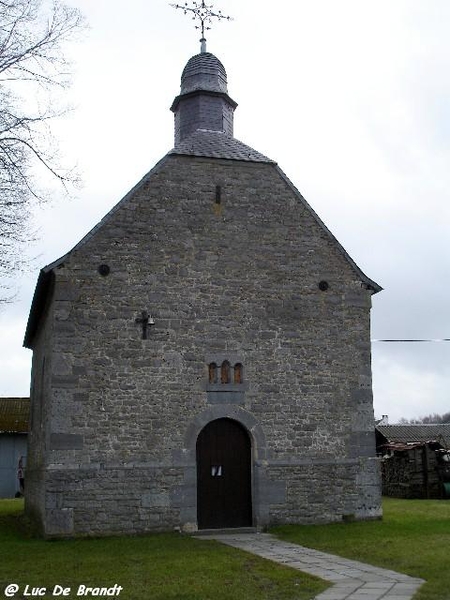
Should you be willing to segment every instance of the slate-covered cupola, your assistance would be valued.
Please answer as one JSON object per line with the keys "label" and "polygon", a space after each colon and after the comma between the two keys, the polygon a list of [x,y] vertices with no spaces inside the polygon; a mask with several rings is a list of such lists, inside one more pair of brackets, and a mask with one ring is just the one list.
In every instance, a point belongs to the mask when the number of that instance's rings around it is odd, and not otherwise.
{"label": "slate-covered cupola", "polygon": [[171,107],[175,117],[175,147],[193,133],[197,131],[207,131],[222,132],[231,137],[233,136],[233,113],[238,104],[227,94],[227,75],[224,67],[217,57],[208,52],[203,52],[192,57],[187,63],[182,74],[180,95],[176,97]]}

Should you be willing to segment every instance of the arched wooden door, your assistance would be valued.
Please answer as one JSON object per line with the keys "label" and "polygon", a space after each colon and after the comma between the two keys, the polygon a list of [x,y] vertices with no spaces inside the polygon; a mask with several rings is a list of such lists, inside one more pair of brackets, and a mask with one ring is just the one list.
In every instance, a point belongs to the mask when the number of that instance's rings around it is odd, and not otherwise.
{"label": "arched wooden door", "polygon": [[251,443],[247,431],[236,421],[222,417],[207,424],[198,436],[196,449],[197,459],[197,512],[199,529],[246,527],[252,525],[251,472]]}

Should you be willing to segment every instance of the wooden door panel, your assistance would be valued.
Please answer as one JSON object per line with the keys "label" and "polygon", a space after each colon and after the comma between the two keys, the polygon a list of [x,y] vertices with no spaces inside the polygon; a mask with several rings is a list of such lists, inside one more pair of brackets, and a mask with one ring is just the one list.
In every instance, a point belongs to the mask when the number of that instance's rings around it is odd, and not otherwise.
{"label": "wooden door panel", "polygon": [[210,423],[200,432],[197,442],[197,499],[198,525],[200,529],[211,528],[222,528],[251,526],[252,522],[251,491],[251,444],[247,431],[238,423],[230,419],[218,419]]}

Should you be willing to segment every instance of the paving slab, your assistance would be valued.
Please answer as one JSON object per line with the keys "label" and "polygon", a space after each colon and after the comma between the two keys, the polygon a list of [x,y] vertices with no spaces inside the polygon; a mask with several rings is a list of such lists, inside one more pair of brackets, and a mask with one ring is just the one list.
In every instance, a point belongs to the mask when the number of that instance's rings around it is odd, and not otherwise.
{"label": "paving slab", "polygon": [[333,583],[334,585],[314,598],[314,600],[411,600],[418,589],[423,584],[424,580],[408,576],[394,571],[373,566],[283,541],[269,534],[259,533],[220,533],[216,534],[212,532],[197,538],[206,540],[212,539],[233,547],[238,548],[275,562],[291,567]]}

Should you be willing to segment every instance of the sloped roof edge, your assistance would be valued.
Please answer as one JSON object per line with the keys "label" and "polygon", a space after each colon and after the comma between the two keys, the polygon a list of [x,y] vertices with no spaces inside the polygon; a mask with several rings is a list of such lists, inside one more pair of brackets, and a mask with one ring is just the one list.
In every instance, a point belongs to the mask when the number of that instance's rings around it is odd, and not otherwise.
{"label": "sloped roof edge", "polygon": [[113,207],[72,249],[60,258],[46,266],[43,270],[47,272],[62,264],[73,252],[85,244],[88,240],[92,238],[96,231],[102,227],[120,207],[144,185],[150,177],[154,175],[163,165],[167,160],[169,155],[167,153],[134,187],[118,202]]}
{"label": "sloped roof edge", "polygon": [[233,109],[237,109],[238,103],[231,98],[227,93],[215,90],[206,90],[202,88],[179,94],[181,95],[176,96],[170,108],[171,112],[176,112],[178,106],[181,100],[194,97],[200,94],[204,96],[219,97],[224,99],[231,105]]}
{"label": "sloped roof edge", "polygon": [[302,204],[306,207],[318,224],[326,233],[361,279],[361,281],[375,294],[383,289],[379,284],[367,277],[350,256],[315,212],[291,181],[275,162],[237,140],[230,138],[238,144],[239,150],[243,147],[254,152],[255,156],[243,158],[238,154],[234,156],[229,155],[213,154],[208,156],[207,154],[185,151],[184,148],[173,149],[162,158],[125,196],[66,254],[41,269],[36,286],[33,298],[23,342],[24,347],[31,349],[34,337],[37,331],[40,319],[45,309],[51,290],[54,275],[53,270],[63,264],[73,252],[81,247],[94,236],[97,231],[110,220],[111,216],[163,166],[171,156],[178,155],[196,156],[208,158],[224,158],[229,160],[257,162],[265,162],[273,166],[287,185],[291,189]]}
{"label": "sloped roof edge", "polygon": [[158,171],[168,159],[169,155],[167,153],[117,204],[70,250],[61,257],[41,269],[38,278],[31,306],[26,329],[24,337],[23,346],[27,348],[32,349],[33,340],[38,328],[39,321],[45,309],[53,279],[53,270],[63,264],[69,257],[72,253],[81,247],[89,240],[90,240],[101,227],[110,220],[111,216],[137,191],[146,183],[148,179]]}
{"label": "sloped roof edge", "polygon": [[30,408],[30,397],[0,397],[0,433],[27,433],[28,429]]}
{"label": "sloped roof edge", "polygon": [[450,445],[450,423],[446,424],[403,424],[381,425],[376,425],[376,430],[386,439],[388,443],[395,442],[401,442],[405,443],[412,442],[423,442],[436,441],[441,437],[449,447]]}
{"label": "sloped roof edge", "polygon": [[287,185],[291,189],[302,204],[306,207],[320,227],[323,229],[330,239],[337,247],[341,253],[356,273],[357,273],[361,280],[373,294],[377,293],[383,290],[381,286],[365,274],[351,257],[345,249],[324,223],[288,177],[281,169],[278,165],[274,165],[280,175]]}

